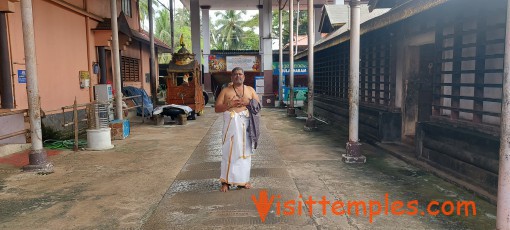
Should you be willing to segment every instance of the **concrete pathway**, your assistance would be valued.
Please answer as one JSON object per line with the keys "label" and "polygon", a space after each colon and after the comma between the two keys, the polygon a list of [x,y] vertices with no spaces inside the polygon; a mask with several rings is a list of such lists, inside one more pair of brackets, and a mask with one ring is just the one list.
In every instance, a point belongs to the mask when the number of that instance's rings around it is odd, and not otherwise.
{"label": "concrete pathway", "polygon": [[[346,130],[321,123],[315,132],[303,132],[304,114],[297,118],[286,117],[285,110],[273,109],[264,109],[262,114],[261,141],[252,160],[252,175],[253,189],[233,190],[226,193],[219,192],[219,181],[221,153],[220,144],[222,122],[210,107],[204,115],[184,126],[170,125],[160,126],[133,124],[132,135],[126,140],[115,142],[116,148],[108,151],[96,152],[81,151],[77,153],[65,152],[49,158],[56,166],[56,173],[44,176],[22,173],[15,167],[0,163],[0,229],[219,229],[260,229],[494,229],[496,211],[494,206],[457,187],[394,157],[383,150],[367,144],[361,146],[369,162],[362,165],[347,165],[341,162],[341,154],[345,152]],[[476,204],[476,216],[470,216],[444,215],[432,216],[427,213],[427,203],[433,200],[443,203],[448,201],[473,200]],[[273,200],[258,203],[260,209],[269,208],[263,223],[253,198],[260,202],[264,190]],[[365,202],[367,215],[363,215],[362,205],[356,217],[354,208],[347,208],[348,201]],[[400,201],[404,202],[403,215],[392,215],[391,204]],[[378,201],[382,207],[379,215],[373,215],[370,223],[370,200],[375,213]],[[305,203],[311,196],[314,201],[324,200],[324,205]],[[387,215],[385,211],[386,194],[389,205]],[[408,202],[417,202],[414,214],[413,203],[408,207]],[[343,208],[337,205],[341,201],[346,204]],[[442,208],[434,206],[433,211]]]}
{"label": "concrete pathway", "polygon": [[[368,159],[368,163],[363,165],[346,165],[341,160],[341,154],[345,152],[344,146],[347,140],[344,130],[333,128],[327,125],[320,125],[319,131],[310,133],[303,131],[304,117],[287,118],[284,110],[264,110],[261,143],[254,156],[252,174],[254,189],[230,191],[226,194],[218,192],[219,186],[218,179],[221,156],[220,142],[222,121],[218,119],[195,150],[151,217],[143,227],[147,229],[166,229],[171,227],[183,229],[195,228],[202,229],[215,229],[222,227],[248,228],[305,229],[478,229],[494,228],[495,207],[436,177],[407,164],[375,147],[367,144],[363,145],[363,149]],[[427,203],[433,200],[441,201],[474,200],[477,206],[477,216],[432,216],[427,213]],[[353,208],[352,215],[336,215],[342,212],[348,212],[348,207],[336,210],[337,214],[332,212],[332,204],[336,201],[362,201],[366,203],[367,215],[363,214],[360,206],[360,215],[356,216]],[[275,195],[271,206],[264,223],[260,218],[260,214],[253,198],[260,201],[262,189],[267,191],[268,196]],[[405,215],[391,215],[391,203],[403,201]],[[294,201],[293,209],[296,213],[284,216],[284,211],[291,211],[283,206],[289,199]],[[321,201],[323,196],[329,204],[305,204],[310,195],[314,201]],[[383,205],[387,195],[389,206],[387,216]],[[377,207],[376,202],[381,203],[381,214],[375,215]],[[373,202],[372,210],[374,214],[370,223],[370,211],[369,204]],[[302,214],[297,214],[300,201],[303,205]],[[408,202],[416,202],[415,208],[408,208]],[[280,215],[276,215],[280,206]]]}

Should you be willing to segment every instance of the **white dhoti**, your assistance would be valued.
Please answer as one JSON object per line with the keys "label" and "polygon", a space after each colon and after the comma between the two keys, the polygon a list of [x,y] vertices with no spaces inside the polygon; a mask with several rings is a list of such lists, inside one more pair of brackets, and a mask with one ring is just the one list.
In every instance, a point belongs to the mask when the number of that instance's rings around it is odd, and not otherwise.
{"label": "white dhoti", "polygon": [[233,111],[227,111],[223,113],[224,125],[222,135],[222,151],[221,174],[220,178],[221,182],[230,184],[231,185],[238,185],[243,186],[250,181],[251,157],[253,152],[252,150],[251,141],[247,134],[247,131],[249,119],[249,111],[247,110],[237,113]]}

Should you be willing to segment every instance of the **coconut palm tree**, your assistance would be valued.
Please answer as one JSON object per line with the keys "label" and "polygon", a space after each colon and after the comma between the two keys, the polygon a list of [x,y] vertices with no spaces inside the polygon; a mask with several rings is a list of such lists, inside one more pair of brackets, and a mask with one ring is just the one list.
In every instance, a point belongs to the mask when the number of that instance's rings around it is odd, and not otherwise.
{"label": "coconut palm tree", "polygon": [[[169,11],[165,10],[163,10],[158,12],[158,15],[155,20],[155,29],[154,36],[167,44],[171,44],[170,24],[169,17]],[[171,55],[166,53],[162,54],[159,58],[159,63],[168,63],[171,59]]]}
{"label": "coconut palm tree", "polygon": [[[143,26],[146,20],[150,20],[148,18],[148,0],[140,0],[138,4],[140,17],[140,20]],[[153,0],[152,3],[153,10],[159,8],[160,6],[160,4],[156,1]],[[154,13],[153,15],[155,15]]]}
{"label": "coconut palm tree", "polygon": [[215,16],[219,18],[215,22],[216,26],[213,32],[213,47],[216,49],[229,50],[242,48],[242,41],[244,36],[244,32],[243,27],[245,27],[246,21],[243,20],[243,15],[246,15],[246,11],[225,10],[227,11],[220,11],[215,13]]}

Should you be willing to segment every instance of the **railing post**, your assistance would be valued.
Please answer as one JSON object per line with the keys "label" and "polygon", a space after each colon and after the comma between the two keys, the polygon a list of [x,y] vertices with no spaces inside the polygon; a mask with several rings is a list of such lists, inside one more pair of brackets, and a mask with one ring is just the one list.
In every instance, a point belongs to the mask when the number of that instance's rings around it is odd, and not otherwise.
{"label": "railing post", "polygon": [[74,142],[73,151],[78,151],[78,139],[79,129],[78,124],[79,126],[78,116],[77,105],[77,101],[76,96],[74,102],[73,106],[73,110],[74,128]]}

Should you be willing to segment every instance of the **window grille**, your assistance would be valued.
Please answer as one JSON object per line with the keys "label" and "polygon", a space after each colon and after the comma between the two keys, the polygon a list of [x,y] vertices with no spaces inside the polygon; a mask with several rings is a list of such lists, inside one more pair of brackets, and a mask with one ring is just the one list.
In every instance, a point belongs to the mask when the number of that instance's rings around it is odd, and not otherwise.
{"label": "window grille", "polygon": [[314,78],[315,86],[314,85],[315,94],[329,96],[342,99],[348,99],[348,89],[349,63],[349,48],[348,44],[341,44],[336,46],[320,51],[315,54]]}
{"label": "window grille", "polygon": [[494,12],[483,10],[478,12],[490,12],[485,14],[478,13],[474,15],[469,14],[450,21],[438,20],[436,27],[436,67],[433,85],[433,116],[447,117],[453,120],[465,120],[475,123],[480,123],[496,125],[500,124],[502,90],[505,29],[505,11]]}
{"label": "window grille", "polygon": [[372,104],[386,106],[390,106],[390,89],[392,83],[390,80],[390,46],[389,33],[380,32],[368,35],[363,37],[361,41],[360,56],[361,61],[360,64],[360,104]]}
{"label": "window grille", "polygon": [[139,59],[138,59],[127,57],[122,56],[121,61],[121,72],[122,80],[128,82],[139,82],[140,80],[139,67]]}

